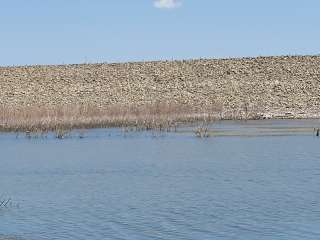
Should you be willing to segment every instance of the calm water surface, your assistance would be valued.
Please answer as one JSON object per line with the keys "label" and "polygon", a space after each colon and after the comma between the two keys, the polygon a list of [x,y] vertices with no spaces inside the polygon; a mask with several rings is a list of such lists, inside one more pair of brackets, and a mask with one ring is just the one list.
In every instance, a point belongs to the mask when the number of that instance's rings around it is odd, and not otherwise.
{"label": "calm water surface", "polygon": [[[204,139],[199,139],[188,133],[157,134],[141,133],[124,134],[119,130],[91,130],[84,139],[74,137],[60,141],[53,138],[43,139],[27,139],[23,137],[16,139],[14,135],[0,135],[0,194],[4,198],[12,198],[12,205],[0,210],[0,238],[8,238],[32,240],[51,239],[140,239],[247,239],[320,239],[320,139],[313,136],[312,133],[284,134],[280,136],[264,135],[223,136]],[[225,128],[234,131],[246,127],[252,130],[257,124],[250,123],[244,124],[228,123],[219,125],[219,129]],[[277,129],[284,122],[272,123]],[[268,128],[268,124],[259,124],[260,129]]]}

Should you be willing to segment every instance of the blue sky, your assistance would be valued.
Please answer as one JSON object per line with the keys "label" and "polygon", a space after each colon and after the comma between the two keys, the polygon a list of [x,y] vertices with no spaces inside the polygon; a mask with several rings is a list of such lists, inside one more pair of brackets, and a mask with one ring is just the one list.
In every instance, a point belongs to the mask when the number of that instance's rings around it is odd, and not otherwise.
{"label": "blue sky", "polygon": [[218,0],[114,0],[0,0],[0,65],[60,64],[65,63],[141,61],[145,60],[205,58],[216,58],[270,55],[320,54],[320,1],[316,0]]}

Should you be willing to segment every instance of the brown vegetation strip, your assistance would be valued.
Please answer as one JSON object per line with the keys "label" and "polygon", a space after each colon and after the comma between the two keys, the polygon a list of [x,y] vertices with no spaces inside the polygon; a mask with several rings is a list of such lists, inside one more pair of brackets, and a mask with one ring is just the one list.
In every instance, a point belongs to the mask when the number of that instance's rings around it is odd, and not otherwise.
{"label": "brown vegetation strip", "polygon": [[147,130],[151,129],[168,130],[183,124],[199,122],[211,122],[217,119],[256,119],[260,117],[256,114],[243,111],[224,113],[217,108],[206,108],[200,109],[185,105],[159,103],[157,104],[138,106],[124,106],[116,105],[102,108],[82,105],[68,105],[49,107],[38,107],[34,106],[30,107],[10,108],[4,106],[0,106],[0,131],[21,131],[40,132],[77,129],[98,128],[123,127],[133,127],[137,129]]}

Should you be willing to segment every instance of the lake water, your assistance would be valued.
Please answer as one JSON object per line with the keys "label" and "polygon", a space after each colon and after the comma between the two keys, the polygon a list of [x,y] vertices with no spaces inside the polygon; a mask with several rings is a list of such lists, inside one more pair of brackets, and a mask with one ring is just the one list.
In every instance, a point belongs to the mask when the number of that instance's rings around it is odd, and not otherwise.
{"label": "lake water", "polygon": [[0,134],[0,193],[2,199],[12,199],[7,207],[0,209],[0,239],[78,239],[94,240],[109,239],[167,239],[171,240],[188,239],[320,239],[320,138],[313,136],[312,127],[318,125],[317,121],[260,121],[256,122],[223,122],[213,127],[218,136],[204,139],[196,138],[192,132],[185,130],[175,133],[124,133],[120,130],[90,130],[83,139],[74,135],[61,141],[53,137],[32,139],[10,134]]}

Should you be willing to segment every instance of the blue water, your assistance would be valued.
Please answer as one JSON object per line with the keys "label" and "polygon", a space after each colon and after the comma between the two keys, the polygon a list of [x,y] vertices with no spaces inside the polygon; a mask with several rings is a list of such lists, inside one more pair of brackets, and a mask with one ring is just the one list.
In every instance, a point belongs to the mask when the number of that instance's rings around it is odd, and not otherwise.
{"label": "blue water", "polygon": [[76,137],[59,140],[53,138],[43,139],[28,139],[21,137],[17,139],[11,135],[1,135],[0,140],[1,157],[0,166],[0,194],[4,198],[11,198],[11,206],[0,209],[0,239],[10,237],[29,240],[54,239],[137,239],[141,240],[148,239],[288,239],[320,239],[320,139],[311,135],[266,136],[246,137],[236,136],[199,139],[190,134],[180,134],[174,133],[162,135],[135,133],[124,136],[116,131],[96,130],[99,134],[94,134],[82,139]]}

